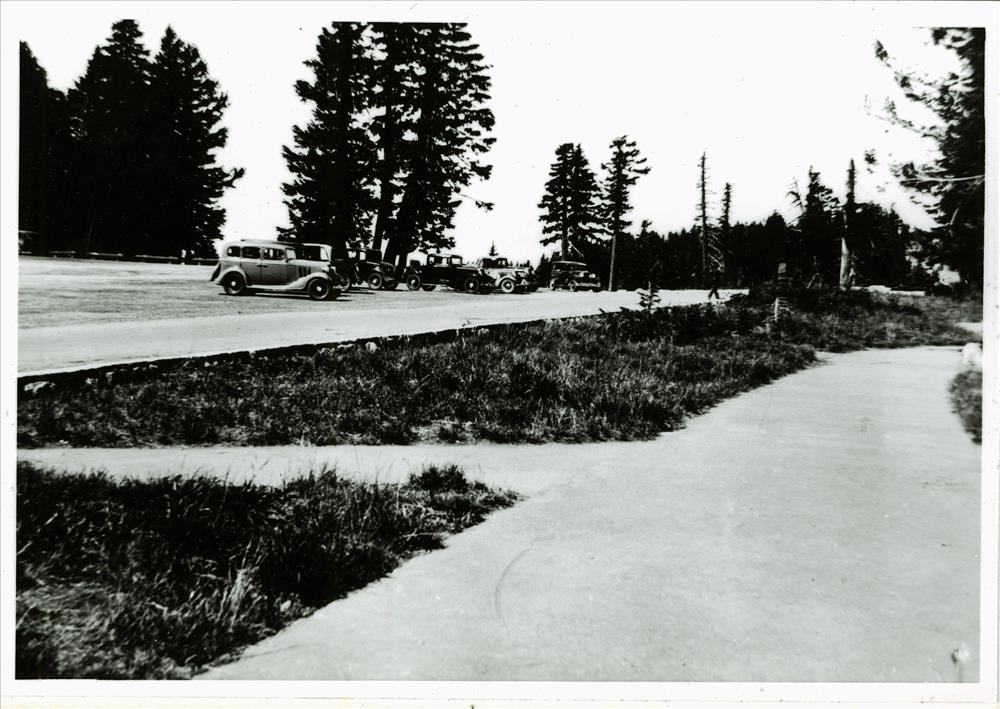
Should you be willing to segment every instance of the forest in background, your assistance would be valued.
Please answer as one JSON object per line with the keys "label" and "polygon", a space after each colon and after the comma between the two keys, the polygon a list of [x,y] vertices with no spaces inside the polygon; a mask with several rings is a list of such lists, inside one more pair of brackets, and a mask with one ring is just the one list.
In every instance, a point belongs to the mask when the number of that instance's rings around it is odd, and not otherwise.
{"label": "forest in background", "polygon": [[[631,189],[654,171],[633,139],[623,135],[612,140],[608,158],[596,173],[577,142],[559,144],[539,203],[541,244],[557,249],[537,265],[543,279],[553,258],[583,260],[611,288],[751,286],[773,277],[780,262],[803,284],[880,284],[918,288],[933,286],[942,267],[957,273],[964,289],[982,288],[985,126],[984,115],[984,30],[975,28],[929,29],[930,40],[958,55],[961,70],[937,78],[897,68],[887,48],[876,43],[875,55],[893,74],[905,99],[930,109],[939,119],[934,125],[917,125],[889,101],[879,118],[933,140],[938,154],[924,164],[891,164],[895,178],[935,217],[938,228],[915,232],[892,210],[854,197],[859,171],[852,158],[845,159],[843,201],[835,196],[830,178],[810,169],[806,184],[791,183],[786,198],[796,216],[788,222],[776,211],[763,222],[732,221],[731,208],[738,186],[723,181],[721,193],[713,189],[707,154],[703,154],[691,195],[670,195],[670,199],[692,199],[691,227],[663,234],[632,214]],[[338,252],[358,246],[380,249],[387,259],[403,266],[411,254],[453,248],[454,215],[464,200],[489,211],[493,205],[468,195],[468,187],[491,176],[486,157],[494,141],[488,64],[463,23],[331,23],[317,38],[314,57],[306,62],[313,78],[296,82],[295,92],[311,110],[309,121],[293,127],[293,143],[281,148],[291,176],[282,187],[290,223],[277,234],[283,240],[328,243]],[[120,20],[105,43],[95,49],[84,74],[65,92],[49,87],[45,72],[25,42],[21,42],[19,232],[33,254],[64,250],[133,254],[213,256],[226,216],[218,200],[245,172],[217,164],[216,154],[229,137],[221,119],[229,101],[198,52],[167,27],[156,55],[149,57],[136,21]],[[875,149],[865,152],[863,168],[879,163]]]}

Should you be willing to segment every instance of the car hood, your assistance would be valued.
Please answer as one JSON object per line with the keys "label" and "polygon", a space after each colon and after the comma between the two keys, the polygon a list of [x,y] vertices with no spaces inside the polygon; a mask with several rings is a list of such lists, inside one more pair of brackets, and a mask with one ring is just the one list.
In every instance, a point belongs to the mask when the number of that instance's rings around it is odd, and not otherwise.
{"label": "car hood", "polygon": [[526,269],[514,268],[485,268],[484,270],[488,273],[495,275],[527,275],[528,273]]}

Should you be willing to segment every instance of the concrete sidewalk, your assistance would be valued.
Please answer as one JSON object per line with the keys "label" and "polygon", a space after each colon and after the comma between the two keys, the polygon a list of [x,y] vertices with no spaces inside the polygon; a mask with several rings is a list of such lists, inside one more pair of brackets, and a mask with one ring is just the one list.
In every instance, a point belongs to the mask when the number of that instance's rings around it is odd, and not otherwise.
{"label": "concrete sidewalk", "polygon": [[[690,422],[687,428],[650,442],[559,446],[442,446],[310,449],[259,450],[187,449],[185,468],[239,472],[256,455],[255,477],[281,476],[296,454],[390,480],[425,461],[456,460],[476,478],[526,491],[530,499],[449,540],[447,548],[410,560],[386,578],[328,606],[246,651],[241,659],[201,676],[210,679],[297,679],[765,681],[974,681],[978,678],[980,453],[949,409],[946,386],[960,364],[957,347],[867,351],[828,357],[825,363],[729,401]],[[22,451],[20,456],[64,467],[87,467],[88,460],[119,474],[161,474],[153,462],[167,451],[122,451]]]}

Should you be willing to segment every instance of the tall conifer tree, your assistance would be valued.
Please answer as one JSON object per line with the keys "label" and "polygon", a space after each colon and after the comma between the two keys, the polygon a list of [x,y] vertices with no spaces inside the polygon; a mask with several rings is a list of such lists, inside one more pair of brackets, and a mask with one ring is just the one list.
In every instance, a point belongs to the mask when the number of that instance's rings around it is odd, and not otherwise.
{"label": "tall conifer tree", "polygon": [[985,29],[974,28],[933,28],[931,38],[935,44],[954,52],[960,63],[959,70],[942,77],[930,77],[911,70],[900,70],[893,66],[889,55],[882,43],[876,43],[875,56],[893,70],[896,81],[906,98],[932,111],[939,119],[937,125],[923,125],[899,115],[893,102],[887,102],[888,120],[906,129],[933,140],[938,146],[938,156],[924,164],[905,163],[893,166],[901,184],[930,207],[939,225],[924,245],[932,262],[956,269],[967,285],[980,289],[983,283],[984,231],[985,143]]}
{"label": "tall conifer tree", "polygon": [[294,127],[294,147],[284,147],[283,154],[294,179],[282,186],[292,227],[281,232],[284,237],[297,241],[330,244],[339,255],[349,246],[367,243],[375,204],[374,185],[375,148],[364,121],[373,104],[374,66],[371,53],[366,44],[367,25],[355,23],[335,23],[323,29],[317,43],[315,58],[305,63],[313,72],[313,81],[299,80],[294,87],[300,99],[312,105],[312,117],[306,125]]}
{"label": "tall conifer tree", "polygon": [[630,225],[627,215],[631,210],[631,190],[641,176],[647,174],[650,169],[646,164],[646,159],[641,156],[635,141],[626,136],[620,136],[611,142],[612,155],[607,163],[601,164],[606,173],[603,185],[603,212],[605,227],[611,238],[611,258],[609,272],[609,290],[616,290],[615,271],[615,263],[618,239]]}
{"label": "tall conifer tree", "polygon": [[106,250],[135,253],[147,245],[150,224],[148,199],[152,191],[150,149],[154,141],[149,128],[149,63],[147,51],[141,42],[142,35],[135,20],[121,20],[112,25],[112,33],[106,45],[96,48],[83,75],[70,92],[74,136],[78,147],[78,162],[73,179],[82,186],[84,209],[78,224],[84,250]]}
{"label": "tall conifer tree", "polygon": [[545,186],[545,192],[538,206],[543,212],[540,218],[543,225],[543,234],[549,235],[541,240],[542,245],[559,242],[562,258],[568,258],[571,248],[578,250],[594,239],[599,230],[599,191],[595,176],[579,144],[565,143],[556,148],[556,158],[549,170],[550,177]]}
{"label": "tall conifer tree", "polygon": [[418,83],[420,24],[387,22],[373,24],[374,37],[373,48],[376,53],[375,74],[378,90],[375,102],[380,110],[372,122],[372,128],[378,151],[377,183],[378,194],[372,247],[381,251],[385,243],[393,238],[400,197],[412,155],[411,142],[406,137],[413,132],[417,111],[414,104]]}
{"label": "tall conifer tree", "polygon": [[[416,113],[412,128],[413,134],[393,235],[386,250],[386,260],[404,263],[409,253],[415,250],[433,250],[450,247],[454,242],[449,233],[456,210],[465,195],[462,190],[474,179],[487,180],[493,168],[483,162],[483,157],[495,140],[489,134],[494,124],[493,112],[486,106],[491,85],[484,58],[462,23],[416,25],[416,39],[420,76],[414,88],[413,103]],[[492,208],[491,204],[473,200],[478,207]]]}
{"label": "tall conifer tree", "polygon": [[27,44],[23,40],[20,44],[20,61],[19,110],[18,229],[25,243],[37,248],[45,243],[46,230],[45,220],[47,196],[46,190],[48,162],[49,89],[46,72],[39,64]]}
{"label": "tall conifer tree", "polygon": [[150,193],[152,238],[149,249],[154,253],[177,255],[182,250],[204,256],[214,255],[213,240],[220,239],[226,213],[217,203],[227,188],[243,175],[243,168],[228,170],[216,164],[215,152],[226,145],[228,130],[219,125],[229,100],[208,73],[208,69],[196,48],[181,40],[168,25],[151,68],[151,125],[155,129],[152,157],[157,186]]}

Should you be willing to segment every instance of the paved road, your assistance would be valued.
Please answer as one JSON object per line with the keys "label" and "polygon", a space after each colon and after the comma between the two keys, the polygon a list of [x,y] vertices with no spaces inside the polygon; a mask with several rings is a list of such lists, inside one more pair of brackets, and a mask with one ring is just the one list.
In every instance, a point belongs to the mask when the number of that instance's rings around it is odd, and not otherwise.
{"label": "paved road", "polygon": [[[539,292],[533,294],[476,296],[439,289],[432,293],[406,291],[378,292],[361,289],[333,301],[316,303],[305,298],[279,296],[228,297],[207,281],[212,267],[22,258],[19,262],[19,307],[18,374],[25,375],[118,363],[350,340],[359,338],[418,333],[495,323],[592,314],[639,305],[636,292],[599,293]],[[704,302],[706,291],[663,291],[663,305]]]}
{"label": "paved road", "polygon": [[[825,363],[723,403],[677,432],[643,443],[523,446],[496,445],[320,448],[20,451],[20,456],[69,469],[104,467],[114,474],[204,471],[270,482],[323,462],[356,476],[393,481],[425,462],[456,461],[476,478],[524,491],[528,500],[449,540],[447,548],[413,559],[388,576],[249,649],[240,660],[205,674],[209,679],[633,680],[682,681],[973,681],[978,677],[980,453],[949,409],[946,389],[960,362],[957,348],[868,351],[830,356]],[[961,667],[951,659],[958,646],[970,653]]]}

